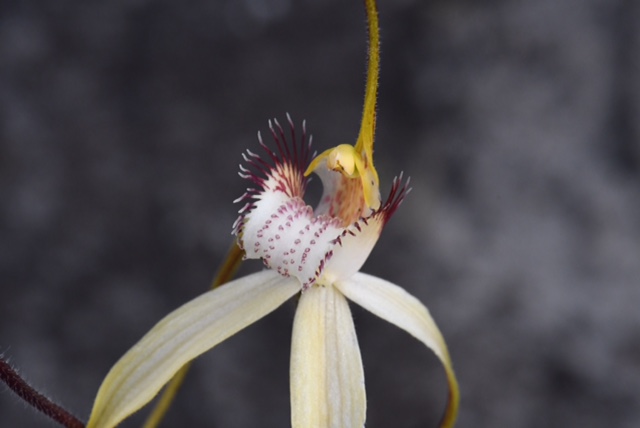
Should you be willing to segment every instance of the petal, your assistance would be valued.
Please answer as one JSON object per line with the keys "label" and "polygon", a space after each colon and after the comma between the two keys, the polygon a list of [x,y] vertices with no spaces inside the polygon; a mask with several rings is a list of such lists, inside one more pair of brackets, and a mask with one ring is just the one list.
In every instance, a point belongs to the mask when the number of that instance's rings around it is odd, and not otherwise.
{"label": "petal", "polygon": [[239,279],[206,293],[187,303],[164,318],[121,358],[111,370],[100,387],[92,412],[88,427],[113,427],[151,400],[168,380],[186,363],[272,311],[301,289],[297,280],[284,278],[272,271],[263,271]]}
{"label": "petal", "polygon": [[450,389],[447,409],[441,423],[441,427],[450,427],[454,425],[457,414],[459,399],[459,393],[458,386],[446,344],[442,335],[427,309],[420,301],[401,288],[389,282],[373,276],[362,273],[358,273],[348,280],[334,284],[346,297],[378,316],[406,331],[422,342],[434,352],[443,363]]}
{"label": "petal", "polygon": [[350,278],[361,269],[375,245],[385,225],[402,202],[409,191],[409,180],[403,182],[402,173],[400,176],[395,178],[388,196],[383,205],[369,216],[365,218],[360,218],[346,228],[335,241],[335,245],[332,250],[331,256],[326,261],[323,274],[327,283],[334,283],[341,279]]}
{"label": "petal", "polygon": [[348,304],[344,296],[331,286],[313,286],[302,294],[296,313],[293,330],[291,357],[291,393],[292,428],[318,427],[363,427],[366,414],[366,400],[363,367],[354,326]]}
{"label": "petal", "polygon": [[335,239],[335,243],[330,258],[326,261],[323,272],[326,283],[333,283],[340,279],[351,277],[361,269],[376,244],[384,226],[384,214],[377,212],[367,219],[362,218],[353,223],[350,227],[346,229]]}
{"label": "petal", "polygon": [[312,209],[299,198],[291,198],[275,208],[270,205],[262,205],[258,204],[246,221],[245,233],[242,238],[241,244],[245,250],[247,258],[261,258],[266,266],[275,270],[283,276],[295,276],[305,288],[313,284],[323,269],[325,263],[331,256],[331,250],[335,244],[335,240],[340,234],[342,230],[337,227],[337,221],[326,216],[314,217]]}
{"label": "petal", "polygon": [[269,127],[276,146],[275,152],[262,141],[261,133],[258,133],[259,142],[266,155],[261,156],[248,150],[243,156],[246,166],[240,165],[240,176],[258,186],[250,188],[239,198],[235,202],[244,204],[239,217],[234,224],[233,233],[237,234],[242,246],[242,239],[245,235],[252,236],[262,225],[263,221],[249,221],[256,211],[270,214],[290,199],[303,197],[308,180],[302,173],[309,162],[311,143],[311,137],[307,138],[306,126],[303,121],[301,139],[297,143],[295,128],[291,118],[287,115],[291,136],[287,137],[282,127],[277,120],[269,121]]}

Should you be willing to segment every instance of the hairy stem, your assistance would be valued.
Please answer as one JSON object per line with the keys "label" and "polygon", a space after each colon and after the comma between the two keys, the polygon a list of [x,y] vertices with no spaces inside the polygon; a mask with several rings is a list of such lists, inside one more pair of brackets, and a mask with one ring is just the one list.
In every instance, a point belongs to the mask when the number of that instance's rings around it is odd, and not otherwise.
{"label": "hairy stem", "polygon": [[50,400],[27,383],[7,361],[0,355],[0,379],[16,394],[28,404],[52,419],[64,426],[70,428],[82,428],[86,425],[67,410]]}
{"label": "hairy stem", "polygon": [[380,48],[379,25],[377,6],[375,0],[364,0],[366,12],[368,28],[368,58],[367,77],[365,91],[365,98],[361,125],[356,145],[356,150],[360,152],[364,150],[368,159],[372,159],[373,146],[376,124],[376,111],[380,61]]}

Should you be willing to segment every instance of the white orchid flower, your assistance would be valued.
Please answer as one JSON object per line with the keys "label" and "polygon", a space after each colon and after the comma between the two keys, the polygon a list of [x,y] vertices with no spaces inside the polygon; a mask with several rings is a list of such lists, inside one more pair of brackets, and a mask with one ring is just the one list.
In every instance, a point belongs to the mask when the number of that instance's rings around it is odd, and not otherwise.
{"label": "white orchid flower", "polygon": [[[255,185],[236,201],[245,203],[233,228],[246,258],[261,259],[267,269],[230,282],[192,300],[165,317],[115,364],[100,387],[88,424],[88,428],[111,428],[150,401],[171,378],[179,372],[151,416],[149,426],[156,427],[187,370],[180,370],[190,361],[274,310],[293,296],[300,295],[293,326],[290,377],[292,427],[297,428],[364,427],[366,412],[366,399],[363,369],[356,334],[347,299],[406,331],[431,349],[443,364],[449,385],[448,405],[441,422],[442,427],[453,427],[457,415],[459,391],[444,339],[425,306],[401,288],[387,281],[359,272],[376,243],[384,227],[410,189],[401,177],[394,179],[387,200],[381,201],[378,175],[373,164],[373,146],[379,63],[379,29],[375,0],[365,0],[369,35],[369,61],[362,123],[356,146],[342,144],[326,151],[309,163],[311,138],[307,139],[305,127],[298,141],[290,118],[291,133],[288,138],[276,120],[269,126],[277,147],[273,151],[258,138],[266,156],[247,151],[239,174]],[[320,178],[324,189],[320,202],[314,210],[303,201],[308,177],[314,171]],[[237,252],[229,257],[225,269],[234,270]],[[219,279],[230,277],[227,271]]]}
{"label": "white orchid flower", "polygon": [[[277,308],[293,296],[300,295],[293,326],[290,375],[291,403],[291,422],[293,427],[364,427],[366,412],[366,397],[362,362],[355,330],[347,299],[406,331],[431,349],[444,365],[451,388],[450,403],[442,426],[452,426],[457,404],[457,387],[444,339],[425,306],[401,288],[385,280],[359,272],[378,239],[383,228],[408,192],[407,184],[397,177],[385,202],[381,202],[375,169],[364,144],[337,147],[326,151],[309,164],[310,142],[304,129],[298,143],[290,117],[291,133],[289,138],[277,121],[269,125],[278,149],[270,150],[259,138],[266,157],[247,150],[240,175],[255,184],[237,202],[245,202],[233,230],[247,258],[261,258],[267,269],[233,281],[198,297],[166,316],[117,362],[104,381],[97,395],[88,427],[113,427],[150,401],[182,366]],[[324,190],[319,204],[314,210],[303,201],[307,180],[305,173],[313,170],[320,177]]]}

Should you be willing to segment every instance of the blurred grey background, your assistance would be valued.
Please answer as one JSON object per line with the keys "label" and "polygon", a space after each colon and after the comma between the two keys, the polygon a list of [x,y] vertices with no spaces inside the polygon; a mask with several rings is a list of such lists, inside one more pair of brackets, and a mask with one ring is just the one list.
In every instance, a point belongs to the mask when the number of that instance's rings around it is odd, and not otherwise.
{"label": "blurred grey background", "polygon": [[[399,171],[412,176],[413,191],[389,224],[364,269],[404,287],[428,305],[448,341],[463,393],[459,427],[636,427],[640,425],[640,25],[640,2],[629,0],[449,1],[381,0],[382,64],[376,158],[385,194]],[[365,19],[361,2],[332,0],[57,1],[2,1],[0,15],[0,350],[34,384],[86,420],[99,384],[111,365],[164,314],[206,290],[231,241],[230,231],[238,208],[231,203],[247,186],[236,174],[242,150],[256,147],[255,132],[267,130],[267,119],[291,113],[297,122],[306,119],[318,150],[354,141],[359,126],[365,74]],[[281,427],[289,425],[288,364],[294,301],[198,359],[164,426],[219,427]],[[354,307],[368,384],[368,427],[436,427],[447,389],[441,367],[433,354],[405,333]],[[51,426],[0,386],[0,426]],[[122,426],[139,426],[147,408]],[[244,272],[260,269],[260,263],[250,263]]]}

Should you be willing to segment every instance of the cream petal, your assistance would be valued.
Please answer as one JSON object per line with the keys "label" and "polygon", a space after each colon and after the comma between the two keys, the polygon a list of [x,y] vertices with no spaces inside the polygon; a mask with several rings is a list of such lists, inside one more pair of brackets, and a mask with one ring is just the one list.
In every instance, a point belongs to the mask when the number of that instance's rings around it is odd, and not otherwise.
{"label": "cream petal", "polygon": [[348,225],[334,241],[334,245],[322,272],[325,283],[335,283],[342,279],[350,278],[360,270],[374,247],[384,227],[410,190],[408,186],[410,180],[404,181],[401,174],[394,179],[387,199],[380,208],[367,217],[361,217]]}
{"label": "cream petal", "polygon": [[404,330],[426,345],[438,356],[444,367],[450,388],[448,405],[441,423],[441,427],[451,427],[455,422],[457,414],[459,399],[458,385],[446,344],[442,335],[426,307],[417,299],[401,288],[389,282],[373,276],[362,273],[358,273],[348,280],[338,282],[334,285],[348,298],[369,311]]}
{"label": "cream petal", "polygon": [[382,213],[378,213],[366,218],[361,218],[344,230],[336,240],[332,250],[331,257],[325,264],[322,274],[328,283],[333,283],[343,278],[349,278],[359,271],[366,261],[371,252],[375,246],[384,226],[384,217]]}
{"label": "cream petal", "polygon": [[292,424],[293,428],[363,427],[366,415],[366,398],[363,367],[353,321],[348,304],[343,295],[331,286],[313,286],[302,294],[296,313],[293,330],[290,373]]}
{"label": "cream petal", "polygon": [[236,280],[214,290],[206,293],[187,303],[164,318],[121,358],[111,370],[101,386],[95,401],[88,427],[113,427],[151,400],[168,380],[186,363],[271,312],[300,290],[300,283],[295,278],[285,278],[272,271],[262,271]]}

